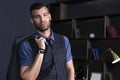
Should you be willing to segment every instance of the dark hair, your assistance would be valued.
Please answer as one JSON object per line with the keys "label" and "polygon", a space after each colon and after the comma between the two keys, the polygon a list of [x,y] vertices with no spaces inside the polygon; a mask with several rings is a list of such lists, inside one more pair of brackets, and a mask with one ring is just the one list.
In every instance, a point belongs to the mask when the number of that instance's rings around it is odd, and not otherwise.
{"label": "dark hair", "polygon": [[48,6],[39,2],[35,2],[37,3],[33,3],[30,8],[30,15],[32,16],[31,12],[34,10],[40,9],[41,8],[45,6],[46,7]]}

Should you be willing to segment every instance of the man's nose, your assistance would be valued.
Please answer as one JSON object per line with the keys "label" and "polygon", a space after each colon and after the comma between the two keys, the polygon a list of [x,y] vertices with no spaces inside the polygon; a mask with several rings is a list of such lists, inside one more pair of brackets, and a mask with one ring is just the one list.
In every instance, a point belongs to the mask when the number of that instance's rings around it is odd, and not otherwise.
{"label": "man's nose", "polygon": [[41,19],[41,21],[45,21],[45,17],[42,16]]}

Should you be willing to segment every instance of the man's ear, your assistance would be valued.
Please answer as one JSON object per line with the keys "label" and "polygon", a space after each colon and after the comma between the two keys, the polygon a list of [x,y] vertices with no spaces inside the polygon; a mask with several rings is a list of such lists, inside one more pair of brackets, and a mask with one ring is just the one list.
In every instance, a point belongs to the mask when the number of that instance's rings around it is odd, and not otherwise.
{"label": "man's ear", "polygon": [[32,18],[30,18],[30,21],[33,25],[33,21]]}
{"label": "man's ear", "polygon": [[49,14],[50,20],[52,19],[51,16],[51,14]]}

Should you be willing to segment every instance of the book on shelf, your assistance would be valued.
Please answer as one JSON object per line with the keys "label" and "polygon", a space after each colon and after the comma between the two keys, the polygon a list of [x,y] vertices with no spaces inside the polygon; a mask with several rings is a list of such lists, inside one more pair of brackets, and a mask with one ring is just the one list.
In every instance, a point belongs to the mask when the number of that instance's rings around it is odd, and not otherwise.
{"label": "book on shelf", "polygon": [[118,36],[115,26],[110,25],[106,27],[107,33],[107,37],[117,38]]}
{"label": "book on shelf", "polygon": [[99,60],[100,58],[100,54],[98,48],[91,48],[89,51],[89,58],[95,60]]}
{"label": "book on shelf", "polygon": [[80,29],[75,27],[74,29],[73,27],[73,38],[77,38],[76,39],[80,38]]}

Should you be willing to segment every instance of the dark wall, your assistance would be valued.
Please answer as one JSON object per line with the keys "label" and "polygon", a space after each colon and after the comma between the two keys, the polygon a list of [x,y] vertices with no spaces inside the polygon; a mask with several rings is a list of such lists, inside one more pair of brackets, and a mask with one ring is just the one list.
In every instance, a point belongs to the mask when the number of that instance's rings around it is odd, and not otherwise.
{"label": "dark wall", "polygon": [[56,0],[50,0],[52,1],[48,0],[11,0],[13,1],[9,0],[1,0],[0,5],[0,38],[1,36],[0,41],[0,80],[6,80],[6,75],[9,62],[11,54],[11,50],[14,38],[17,36],[26,34],[33,33],[35,29],[34,28],[31,24],[29,20],[29,7],[33,2],[40,1],[47,4],[52,2],[56,2]]}
{"label": "dark wall", "polygon": [[109,15],[116,14],[120,13],[120,9],[119,6],[120,8],[119,2],[120,4],[120,0],[93,0],[95,1],[90,1],[86,2],[73,5],[69,5],[68,8],[68,16],[66,16],[70,18],[77,17],[83,17],[84,18],[85,17],[94,16]]}
{"label": "dark wall", "polygon": [[4,0],[2,2],[1,0],[0,7],[0,27],[1,25],[0,30],[0,38],[1,36],[0,43],[0,53],[1,51],[0,56],[0,80],[6,80],[6,74],[9,61],[11,53],[11,49],[13,41],[15,37],[16,36],[29,33],[32,31],[33,31],[33,27],[30,25],[28,12],[27,7],[29,7],[30,2],[29,2],[26,0],[24,2],[24,0],[20,2],[21,1],[12,0],[14,1]]}

